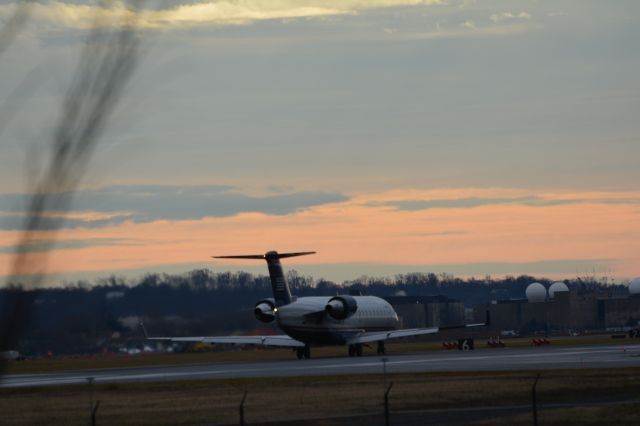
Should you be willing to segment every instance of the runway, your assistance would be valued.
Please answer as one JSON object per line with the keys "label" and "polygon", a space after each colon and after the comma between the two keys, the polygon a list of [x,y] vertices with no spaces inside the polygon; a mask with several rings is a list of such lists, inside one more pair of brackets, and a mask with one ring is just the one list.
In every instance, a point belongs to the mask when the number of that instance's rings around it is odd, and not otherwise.
{"label": "runway", "polygon": [[534,370],[568,368],[607,368],[640,367],[640,345],[614,346],[601,346],[508,348],[484,349],[466,352],[456,351],[442,351],[407,354],[390,354],[385,357],[376,356],[323,358],[303,360],[199,364],[56,372],[52,373],[7,375],[0,380],[0,387],[6,388],[77,384],[87,383],[87,378],[92,377],[96,383],[113,383],[236,378],[334,375],[347,374],[378,374],[383,372],[383,358],[387,373],[451,372],[474,371]]}

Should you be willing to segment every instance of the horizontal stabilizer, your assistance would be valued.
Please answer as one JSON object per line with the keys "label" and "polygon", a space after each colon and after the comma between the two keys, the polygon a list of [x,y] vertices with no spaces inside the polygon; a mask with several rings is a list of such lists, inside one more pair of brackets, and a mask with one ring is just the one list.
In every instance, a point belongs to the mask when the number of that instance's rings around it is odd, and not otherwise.
{"label": "horizontal stabilizer", "polygon": [[315,254],[315,250],[310,252],[301,252],[285,253],[269,252],[263,255],[242,255],[220,256],[213,256],[213,258],[222,259],[267,259],[268,257],[272,257],[280,259],[285,258]]}
{"label": "horizontal stabilizer", "polygon": [[280,259],[285,258],[314,254],[316,252],[302,252],[280,253],[276,251],[269,251],[262,255],[244,255],[222,256],[212,256],[218,259],[260,259],[265,260],[268,266],[269,274],[276,307],[283,306],[291,303],[293,299],[288,285],[285,278]]}
{"label": "horizontal stabilizer", "polygon": [[213,258],[224,259],[258,259],[262,260],[266,257],[263,255],[237,255],[233,256],[213,256]]}
{"label": "horizontal stabilizer", "polygon": [[285,258],[301,256],[315,254],[316,252],[314,251],[310,251],[312,252],[306,252],[286,253],[282,253],[278,254],[278,257],[281,258]]}

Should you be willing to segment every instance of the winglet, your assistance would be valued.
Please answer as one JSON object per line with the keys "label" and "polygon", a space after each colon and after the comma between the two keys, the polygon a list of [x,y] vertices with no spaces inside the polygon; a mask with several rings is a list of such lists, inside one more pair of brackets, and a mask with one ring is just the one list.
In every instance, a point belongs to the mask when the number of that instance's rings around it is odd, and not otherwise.
{"label": "winglet", "polygon": [[212,258],[221,259],[252,259],[269,260],[269,258],[279,259],[293,257],[315,254],[315,251],[305,252],[281,253],[275,251],[271,251],[261,255],[243,255],[221,256],[212,256]]}
{"label": "winglet", "polygon": [[145,339],[149,339],[149,337],[146,329],[142,321],[141,320],[139,324],[143,332]]}

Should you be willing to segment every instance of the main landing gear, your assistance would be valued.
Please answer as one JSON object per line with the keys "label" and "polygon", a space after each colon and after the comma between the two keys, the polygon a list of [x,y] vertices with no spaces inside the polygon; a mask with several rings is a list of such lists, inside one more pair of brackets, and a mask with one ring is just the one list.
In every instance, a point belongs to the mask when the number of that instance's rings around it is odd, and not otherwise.
{"label": "main landing gear", "polygon": [[310,346],[308,345],[303,346],[305,347],[300,347],[296,348],[296,355],[298,359],[304,359],[302,358],[309,359],[310,357]]}
{"label": "main landing gear", "polygon": [[349,345],[348,352],[349,356],[351,357],[358,356],[362,356],[363,352],[363,348],[362,344],[357,344],[353,345]]}
{"label": "main landing gear", "polygon": [[[352,357],[357,356],[359,357],[363,355],[363,345],[361,344],[355,344],[353,345],[349,345],[348,352],[349,356]],[[384,341],[381,341],[377,342],[377,355],[385,355],[386,351]]]}
{"label": "main landing gear", "polygon": [[[354,344],[348,346],[348,355],[351,357],[361,357],[363,354],[363,344]],[[299,347],[295,348],[295,352],[298,359],[309,359],[311,355],[310,346],[306,345],[303,347]],[[379,341],[381,342],[377,342],[377,355],[386,355],[385,345],[383,341]]]}

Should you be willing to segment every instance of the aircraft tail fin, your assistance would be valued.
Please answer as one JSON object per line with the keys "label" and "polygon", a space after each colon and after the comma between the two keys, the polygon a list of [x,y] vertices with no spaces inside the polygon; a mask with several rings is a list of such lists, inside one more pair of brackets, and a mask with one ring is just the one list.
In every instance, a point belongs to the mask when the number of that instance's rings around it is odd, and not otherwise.
{"label": "aircraft tail fin", "polygon": [[281,306],[291,303],[292,299],[291,293],[288,285],[285,279],[280,259],[285,258],[314,254],[316,252],[303,252],[281,253],[274,251],[270,251],[262,255],[245,255],[223,256],[213,256],[214,258],[221,259],[262,259],[266,260],[268,266],[271,284],[276,306]]}

